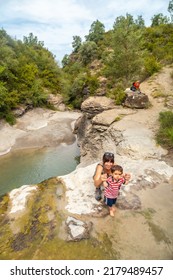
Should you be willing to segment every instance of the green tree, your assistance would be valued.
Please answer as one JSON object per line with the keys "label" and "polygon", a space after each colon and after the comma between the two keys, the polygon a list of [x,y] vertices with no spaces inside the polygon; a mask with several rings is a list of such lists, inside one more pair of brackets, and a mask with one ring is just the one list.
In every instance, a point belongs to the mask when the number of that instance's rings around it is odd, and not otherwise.
{"label": "green tree", "polygon": [[172,24],[173,22],[173,0],[170,0],[169,3],[168,8],[168,12],[170,13],[171,19]]}
{"label": "green tree", "polygon": [[105,27],[103,23],[102,23],[98,20],[94,21],[91,25],[91,27],[89,31],[89,35],[85,35],[86,41],[92,41],[96,43],[97,44],[101,39],[102,41],[105,31]]}
{"label": "green tree", "polygon": [[140,28],[144,28],[145,26],[145,22],[142,16],[140,14],[140,17],[139,15],[135,21],[135,24]]}
{"label": "green tree", "polygon": [[65,54],[61,62],[62,63],[62,67],[64,67],[68,65],[69,61],[69,55]]}
{"label": "green tree", "polygon": [[112,76],[113,80],[119,79],[123,80],[127,83],[130,81],[139,77],[143,63],[143,51],[141,51],[141,47],[143,42],[142,37],[143,32],[143,28],[139,28],[139,25],[136,24],[133,19],[133,16],[127,14],[126,17],[121,16],[117,18],[113,26],[111,45],[112,46],[111,50],[105,59],[106,68],[105,69],[105,74],[108,76]]}
{"label": "green tree", "polygon": [[28,37],[24,36],[23,39],[24,44],[31,45],[39,45],[43,47],[44,46],[44,42],[42,41],[38,41],[38,40],[37,36],[34,36],[33,33],[29,33]]}
{"label": "green tree", "polygon": [[74,53],[78,52],[79,49],[82,43],[82,40],[80,36],[73,36],[73,40],[72,44],[73,50]]}
{"label": "green tree", "polygon": [[162,24],[167,24],[169,21],[168,17],[163,15],[164,14],[160,13],[156,15],[155,15],[151,18],[152,24],[151,25],[152,27],[161,25]]}
{"label": "green tree", "polygon": [[[158,68],[154,66],[161,66],[161,64],[171,64],[173,61],[173,31],[172,24],[163,24],[165,25],[161,25],[147,28],[145,31],[144,35],[145,41],[144,48],[149,51],[148,52],[148,57],[145,58],[148,60],[147,64],[149,65],[150,64],[150,69],[156,69]],[[153,63],[153,59],[155,61],[153,65],[154,67],[155,68],[152,67],[151,63]],[[149,60],[151,62],[148,64]]]}
{"label": "green tree", "polygon": [[98,49],[97,44],[93,41],[87,41],[89,42],[84,42],[82,46],[81,46],[79,51],[80,57],[81,60],[84,65],[86,65],[92,61],[93,60],[97,58],[98,53]]}

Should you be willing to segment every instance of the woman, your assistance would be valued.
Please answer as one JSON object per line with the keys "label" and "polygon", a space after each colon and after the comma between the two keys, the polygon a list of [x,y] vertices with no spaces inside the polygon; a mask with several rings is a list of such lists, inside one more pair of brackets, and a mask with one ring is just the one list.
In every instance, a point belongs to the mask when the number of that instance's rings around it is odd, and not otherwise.
{"label": "woman", "polygon": [[[114,155],[113,153],[106,152],[103,156],[102,163],[99,163],[96,167],[95,173],[93,177],[94,181],[94,184],[96,188],[95,195],[96,200],[98,200],[98,201],[102,199],[102,191],[101,187],[103,182],[107,180],[107,179],[111,174],[111,168],[114,164]],[[125,180],[129,180],[130,178],[130,174],[125,174]]]}

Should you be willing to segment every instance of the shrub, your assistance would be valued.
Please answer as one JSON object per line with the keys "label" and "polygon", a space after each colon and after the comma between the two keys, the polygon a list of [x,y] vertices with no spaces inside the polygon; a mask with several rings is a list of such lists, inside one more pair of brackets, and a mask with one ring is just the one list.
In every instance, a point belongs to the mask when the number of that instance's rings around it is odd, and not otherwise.
{"label": "shrub", "polygon": [[173,112],[169,111],[165,112],[161,112],[159,116],[160,127],[158,132],[156,136],[157,142],[162,145],[168,148],[173,148]]}
{"label": "shrub", "polygon": [[150,56],[152,57],[148,57],[145,61],[144,65],[145,67],[145,71],[147,76],[150,76],[157,72],[161,69],[161,65],[160,64],[156,59],[154,56]]}
{"label": "shrub", "polygon": [[115,88],[111,91],[108,93],[108,97],[113,98],[114,98],[115,102],[116,105],[120,105],[125,101],[126,95],[124,91],[124,89],[122,85],[121,84],[117,84],[116,88]]}

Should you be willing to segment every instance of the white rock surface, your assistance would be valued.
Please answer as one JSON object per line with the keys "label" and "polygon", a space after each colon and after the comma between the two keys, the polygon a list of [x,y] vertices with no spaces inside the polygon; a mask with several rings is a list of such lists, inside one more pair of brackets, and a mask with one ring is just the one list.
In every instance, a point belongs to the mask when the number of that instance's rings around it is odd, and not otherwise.
{"label": "white rock surface", "polygon": [[23,185],[23,186],[17,189],[12,190],[9,194],[9,195],[11,202],[11,208],[9,212],[10,214],[15,213],[17,212],[25,209],[28,196],[32,195],[33,191],[34,191],[38,188],[37,187],[35,184],[34,186],[28,185]]}

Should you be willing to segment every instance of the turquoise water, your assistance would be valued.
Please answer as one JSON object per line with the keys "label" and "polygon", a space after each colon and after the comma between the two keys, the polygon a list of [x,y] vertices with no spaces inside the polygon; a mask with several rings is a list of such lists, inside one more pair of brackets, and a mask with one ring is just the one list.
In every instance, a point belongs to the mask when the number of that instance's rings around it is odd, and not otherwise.
{"label": "turquoise water", "polygon": [[67,174],[73,171],[76,167],[78,163],[76,159],[79,155],[79,149],[76,142],[71,145],[61,145],[57,147],[51,148],[47,148],[36,150],[19,150],[5,155],[0,157],[0,196],[10,191],[23,185],[32,184],[36,184],[48,178]]}

